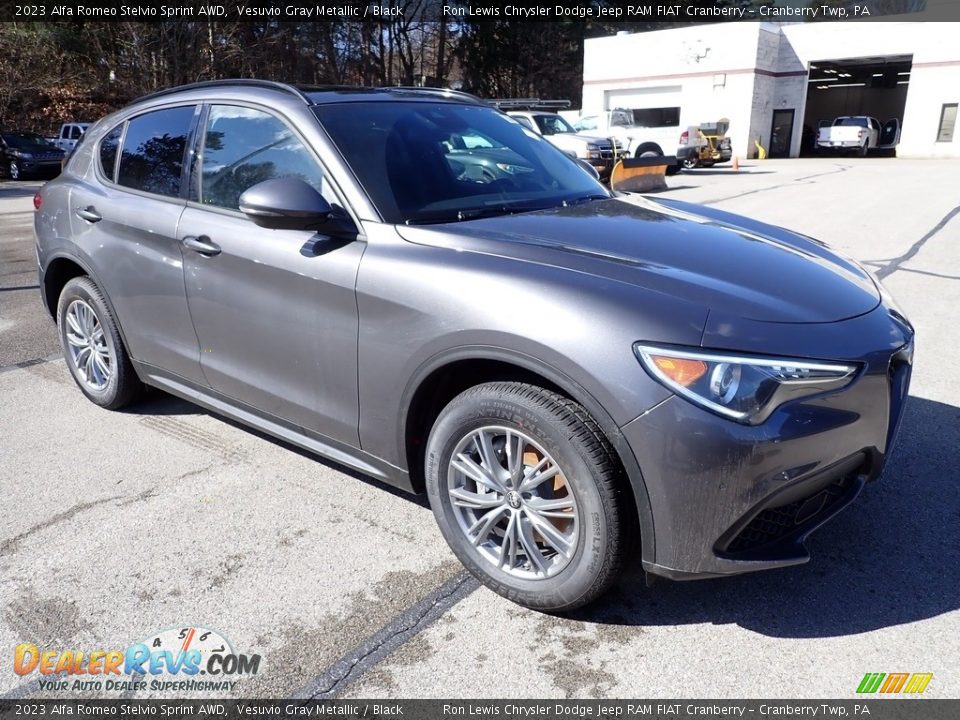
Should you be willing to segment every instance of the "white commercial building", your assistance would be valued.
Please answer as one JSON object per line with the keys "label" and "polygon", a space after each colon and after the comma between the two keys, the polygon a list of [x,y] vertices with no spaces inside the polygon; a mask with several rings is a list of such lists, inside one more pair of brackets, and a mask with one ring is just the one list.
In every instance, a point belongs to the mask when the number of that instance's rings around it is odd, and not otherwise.
{"label": "white commercial building", "polygon": [[681,129],[726,117],[731,121],[729,133],[735,155],[753,158],[757,141],[774,157],[794,157],[812,148],[818,125],[843,115],[870,115],[883,123],[896,118],[902,125],[897,155],[919,157],[960,157],[960,134],[954,132],[960,100],[960,22],[884,21],[801,22],[797,23],[733,22],[589,39],[585,45],[582,111],[621,108],[634,109],[674,108],[674,112],[659,113]]}

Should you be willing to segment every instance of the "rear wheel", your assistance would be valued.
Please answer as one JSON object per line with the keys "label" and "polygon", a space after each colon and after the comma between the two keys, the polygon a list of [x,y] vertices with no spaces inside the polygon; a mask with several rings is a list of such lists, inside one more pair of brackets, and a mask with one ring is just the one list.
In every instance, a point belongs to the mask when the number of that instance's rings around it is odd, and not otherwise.
{"label": "rear wheel", "polygon": [[9,178],[15,181],[21,179],[21,172],[18,163],[15,161],[10,161],[7,169]]}
{"label": "rear wheel", "polygon": [[612,449],[594,421],[581,406],[558,394],[528,384],[502,382],[479,385],[460,394],[440,414],[428,440],[426,464],[427,490],[433,512],[447,542],[466,568],[492,590],[524,606],[549,611],[567,610],[582,606],[605,592],[617,577],[625,557],[628,537],[621,472]]}
{"label": "rear wheel", "polygon": [[694,156],[690,156],[682,160],[682,165],[684,169],[692,169],[696,168],[699,164],[698,158]]}
{"label": "rear wheel", "polygon": [[659,157],[663,156],[663,150],[656,144],[649,143],[639,146],[633,155],[637,158],[646,157]]}
{"label": "rear wheel", "polygon": [[857,154],[861,157],[866,157],[868,153],[869,149],[869,142],[865,142],[859,149]]}
{"label": "rear wheel", "polygon": [[86,397],[96,404],[109,409],[119,409],[136,399],[143,389],[124,347],[116,324],[99,288],[89,277],[81,276],[68,281],[60,295],[57,311],[57,321],[61,344],[67,364],[73,378]]}

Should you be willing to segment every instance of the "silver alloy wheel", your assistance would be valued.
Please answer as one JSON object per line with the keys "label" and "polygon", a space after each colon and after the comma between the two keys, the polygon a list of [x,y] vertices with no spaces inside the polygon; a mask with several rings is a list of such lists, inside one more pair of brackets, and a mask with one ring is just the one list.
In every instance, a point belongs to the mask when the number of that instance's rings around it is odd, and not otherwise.
{"label": "silver alloy wheel", "polygon": [[10,179],[15,181],[20,179],[20,173],[18,164],[14,161],[10,161],[8,171]]}
{"label": "silver alloy wheel", "polygon": [[458,442],[451,457],[447,475],[447,489],[458,524],[468,541],[487,562],[514,577],[525,579],[542,579],[554,576],[567,566],[576,551],[580,525],[578,508],[573,489],[555,460],[531,437],[515,429],[497,426],[485,426],[470,432]]}
{"label": "silver alloy wheel", "polygon": [[71,361],[78,377],[85,385],[94,390],[101,391],[106,387],[112,377],[115,360],[115,356],[106,339],[104,329],[94,309],[85,300],[75,299],[68,306],[65,316],[65,335]]}

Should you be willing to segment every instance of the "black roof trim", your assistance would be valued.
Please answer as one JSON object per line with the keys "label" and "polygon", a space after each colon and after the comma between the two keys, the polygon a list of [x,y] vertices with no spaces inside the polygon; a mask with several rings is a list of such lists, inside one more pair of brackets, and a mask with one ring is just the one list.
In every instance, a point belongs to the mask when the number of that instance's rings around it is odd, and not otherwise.
{"label": "black roof trim", "polygon": [[410,86],[377,86],[371,87],[344,85],[297,86],[274,81],[245,78],[240,79],[222,79],[197,82],[165,89],[138,98],[132,102],[136,103],[187,91],[206,88],[247,86],[281,91],[295,96],[310,106],[317,104],[317,99],[309,94],[345,92],[362,93],[384,93],[397,92],[450,99],[473,104],[490,106],[489,102],[469,93],[445,88]]}
{"label": "black roof trim", "polygon": [[452,98],[468,101],[474,104],[490,105],[488,101],[466,92],[447,88],[430,87],[410,86],[398,86],[394,87],[385,87],[384,90],[398,90],[408,92],[415,92],[433,95],[439,95],[443,97]]}

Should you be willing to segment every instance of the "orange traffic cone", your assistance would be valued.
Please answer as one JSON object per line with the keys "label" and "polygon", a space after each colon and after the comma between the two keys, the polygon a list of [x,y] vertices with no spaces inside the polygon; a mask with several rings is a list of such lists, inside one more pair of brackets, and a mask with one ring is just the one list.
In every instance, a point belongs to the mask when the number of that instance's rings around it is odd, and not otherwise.
{"label": "orange traffic cone", "polygon": [[734,156],[732,163],[732,169],[734,172],[738,172],[740,168],[739,160],[738,156]]}

